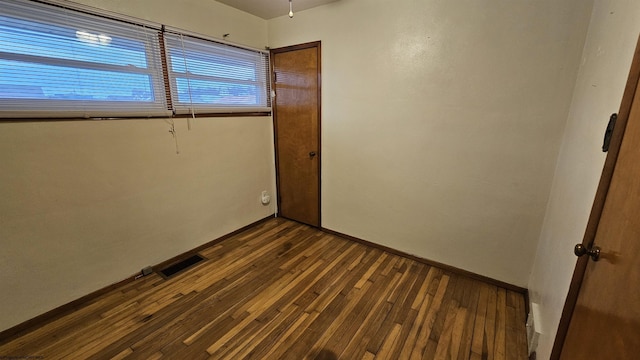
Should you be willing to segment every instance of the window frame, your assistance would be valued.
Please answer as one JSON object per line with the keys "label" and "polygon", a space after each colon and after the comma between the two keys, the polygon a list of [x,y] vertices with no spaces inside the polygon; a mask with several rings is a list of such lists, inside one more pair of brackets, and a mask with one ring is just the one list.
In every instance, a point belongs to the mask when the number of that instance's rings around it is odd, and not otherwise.
{"label": "window frame", "polygon": [[[269,52],[237,45],[175,28],[170,28],[168,33],[193,38],[222,46],[260,54],[266,62],[262,82],[257,83],[257,88],[267,106],[220,106],[208,104],[207,106],[194,106],[190,103],[189,109],[185,112],[185,101],[180,102],[171,74],[171,56],[166,45],[166,26],[131,17],[61,0],[12,0],[16,3],[27,7],[32,4],[40,9],[49,6],[67,11],[80,13],[86,17],[98,22],[100,17],[106,22],[104,26],[120,23],[123,29],[129,26],[135,26],[143,29],[147,41],[144,46],[147,68],[87,61],[8,52],[0,52],[0,60],[15,61],[25,61],[37,64],[129,74],[142,74],[148,76],[154,104],[160,103],[162,108],[138,110],[141,105],[149,104],[149,101],[117,100],[109,100],[39,99],[0,97],[0,122],[38,121],[44,119],[51,120],[148,118],[157,117],[167,118],[176,117],[267,116],[271,116],[271,91],[269,61]],[[187,73],[186,78],[200,78],[216,82],[216,77]],[[60,26],[62,16],[52,20],[48,19],[43,23],[53,26]],[[89,109],[79,106],[81,101],[99,106]],[[252,82],[233,80],[240,84],[256,85],[256,81]],[[117,105],[117,111],[111,111],[105,108]],[[0,15],[11,16],[9,12],[0,11]],[[20,18],[29,21],[33,21],[26,15]],[[140,39],[133,36],[129,40],[135,41]],[[222,80],[229,82],[228,78]]]}
{"label": "window frame", "polygon": [[[168,79],[167,85],[171,93],[172,107],[176,115],[189,114],[193,116],[197,115],[232,114],[242,113],[256,115],[271,115],[271,92],[269,52],[265,50],[259,50],[228,43],[199,34],[164,26],[162,35],[165,58],[165,69]],[[180,101],[177,79],[184,79],[188,82],[193,81],[205,81],[231,83],[250,86],[255,85],[263,98],[265,105],[243,105],[231,104],[223,105],[194,102],[192,96],[188,102]],[[180,57],[183,61],[192,57],[184,54],[194,52],[202,54],[202,58],[229,55],[219,54],[228,51],[244,53],[235,60],[243,58],[246,62],[254,65],[256,77],[262,76],[263,82],[247,80],[234,79],[190,72],[187,64],[185,64],[185,72],[175,72],[172,68],[172,52],[171,45],[175,45],[177,50],[182,53]],[[184,45],[185,37],[190,44],[196,43],[198,47],[186,49]],[[206,53],[207,48],[213,49],[211,53]],[[258,54],[260,61],[253,60]],[[181,43],[176,45],[178,36]]]}
{"label": "window frame", "polygon": [[[76,86],[64,84],[61,97],[69,93],[65,91],[97,92],[96,88],[87,87],[87,82],[111,77],[123,79],[119,87],[114,87],[114,93],[103,92],[107,96],[113,96],[113,99],[105,98],[92,99],[79,97],[74,99],[49,97],[43,94],[41,98],[26,96],[7,96],[0,98],[0,115],[3,119],[64,118],[129,117],[167,116],[171,114],[167,106],[163,89],[162,62],[159,54],[156,34],[160,28],[153,28],[145,24],[140,24],[107,17],[94,13],[55,4],[21,0],[14,0],[7,4],[6,10],[0,12],[7,21],[8,42],[12,40],[12,31],[16,37],[21,33],[32,33],[33,37],[25,37],[25,42],[16,42],[15,52],[0,51],[0,58],[9,68],[13,62],[16,66],[32,67],[21,74],[29,87],[29,77],[35,77],[38,71],[45,71],[43,79],[40,83],[43,91],[48,86],[60,86],[56,81],[56,75],[76,73],[80,80]],[[52,50],[59,48],[62,54],[66,48],[67,42],[73,39],[82,42],[78,34],[81,30],[87,32],[106,33],[112,35],[118,41],[139,46],[130,48],[132,52],[144,61],[144,67],[99,61],[99,51],[86,50],[85,56],[51,56],[35,51],[29,54],[28,47],[48,43],[57,32],[64,33],[71,31],[77,35],[75,39],[68,35],[61,36],[58,41],[53,42]],[[148,83],[148,90],[151,96],[150,100],[134,99],[135,84],[127,84],[126,75],[143,75],[136,81],[140,84]],[[132,91],[130,98],[118,99],[118,93],[124,89]],[[15,83],[7,83],[19,86],[19,74]],[[88,44],[85,46],[103,46],[96,44]],[[21,23],[30,25],[21,27]]]}

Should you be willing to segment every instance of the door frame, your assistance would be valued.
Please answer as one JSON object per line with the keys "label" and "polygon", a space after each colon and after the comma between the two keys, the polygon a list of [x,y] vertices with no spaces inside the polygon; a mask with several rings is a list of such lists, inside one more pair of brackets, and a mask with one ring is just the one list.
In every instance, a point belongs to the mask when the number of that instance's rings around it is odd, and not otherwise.
{"label": "door frame", "polygon": [[[271,89],[275,90],[274,54],[283,53],[287,52],[312,48],[316,48],[317,52],[317,117],[318,121],[317,132],[318,147],[316,156],[317,160],[318,194],[318,224],[317,228],[322,228],[322,219],[321,204],[322,200],[321,191],[321,167],[322,160],[321,125],[321,92],[322,88],[321,75],[321,41],[316,41],[305,43],[272,49],[270,49],[270,73]],[[277,130],[278,129],[277,114],[277,106],[272,99],[272,114],[273,120],[274,142],[275,169],[276,175],[277,208],[276,217],[281,207],[280,183]]]}
{"label": "door frame", "polygon": [[[618,114],[610,145],[588,221],[582,243],[587,248],[591,248],[597,232],[615,167],[635,94],[640,77],[640,37],[639,37]],[[574,271],[554,342],[550,359],[556,360],[560,358],[569,327],[589,260],[588,255],[578,258]]]}

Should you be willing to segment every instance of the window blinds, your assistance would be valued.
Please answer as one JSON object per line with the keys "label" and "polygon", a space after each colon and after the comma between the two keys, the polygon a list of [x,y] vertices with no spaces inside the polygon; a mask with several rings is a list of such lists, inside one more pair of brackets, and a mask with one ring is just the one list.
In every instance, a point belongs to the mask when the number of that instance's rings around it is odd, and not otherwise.
{"label": "window blinds", "polygon": [[165,29],[160,25],[80,6],[71,8],[63,0],[51,0],[53,4],[27,0],[4,0],[0,10],[0,118],[143,117],[222,112],[270,112],[269,61],[268,52],[240,47],[176,29]]}
{"label": "window blinds", "polygon": [[268,77],[269,66],[268,53],[260,51],[242,48],[176,32],[167,31],[164,35],[167,57],[168,73],[173,103],[173,108],[176,113],[231,112],[270,111],[270,95]]}
{"label": "window blinds", "polygon": [[22,0],[4,0],[0,12],[0,116],[5,117],[73,117],[162,116],[170,115],[164,91],[162,68],[157,29],[131,23],[108,19],[56,6]]}

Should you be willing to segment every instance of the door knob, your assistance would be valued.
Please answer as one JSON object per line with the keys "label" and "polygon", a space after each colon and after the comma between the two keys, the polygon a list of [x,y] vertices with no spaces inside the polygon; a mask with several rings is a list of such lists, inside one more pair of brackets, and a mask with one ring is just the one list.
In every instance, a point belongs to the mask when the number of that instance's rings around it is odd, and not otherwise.
{"label": "door knob", "polygon": [[312,159],[315,155],[316,157],[316,152],[312,151],[310,153],[309,151],[309,155]]}
{"label": "door knob", "polygon": [[584,245],[580,244],[576,244],[574,248],[574,254],[579,257],[583,256],[584,255],[589,255],[593,261],[598,261],[599,259],[600,254],[601,250],[598,246],[594,246],[590,249],[587,249]]}

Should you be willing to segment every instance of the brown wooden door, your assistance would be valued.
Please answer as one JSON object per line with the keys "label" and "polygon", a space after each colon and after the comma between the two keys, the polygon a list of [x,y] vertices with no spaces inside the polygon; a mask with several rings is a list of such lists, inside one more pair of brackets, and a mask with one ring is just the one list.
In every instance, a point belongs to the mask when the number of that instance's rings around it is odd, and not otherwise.
{"label": "brown wooden door", "polygon": [[[600,260],[594,261],[583,256],[578,264],[577,273],[581,264],[585,267],[583,276],[560,357],[562,359],[640,359],[640,89],[638,85],[638,55],[636,55],[626,92],[620,111],[620,117],[625,119],[617,131],[617,153],[609,154],[594,207],[597,219],[590,219],[594,235],[591,239],[585,234],[585,246],[595,245],[601,249]],[[602,206],[597,205],[601,196]],[[608,159],[613,155],[615,159]]]}
{"label": "brown wooden door", "polygon": [[284,217],[314,226],[320,226],[320,42],[272,50],[271,54],[273,73],[273,85],[275,93],[274,106],[274,120],[279,214]]}

